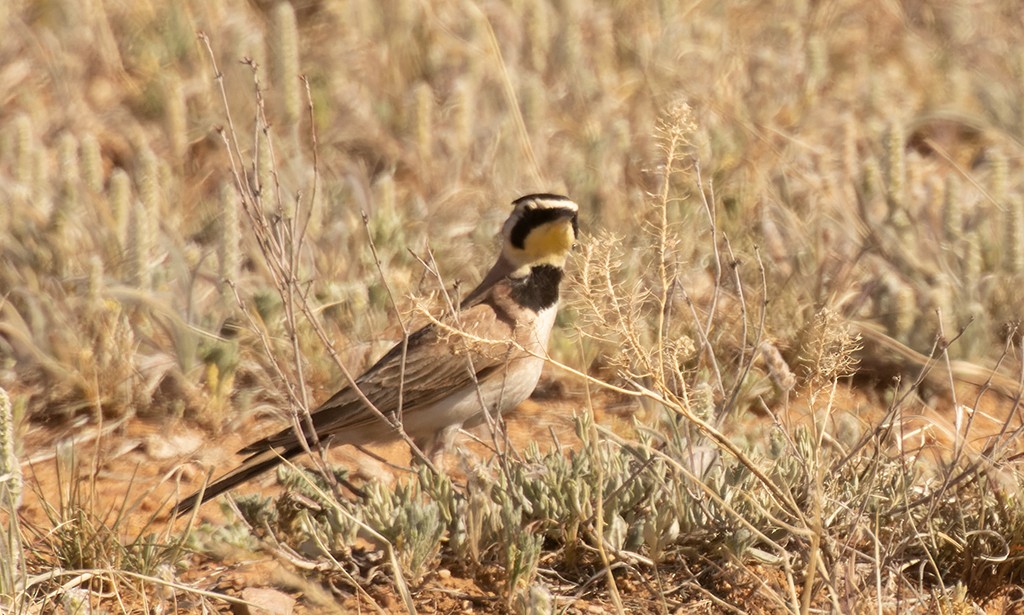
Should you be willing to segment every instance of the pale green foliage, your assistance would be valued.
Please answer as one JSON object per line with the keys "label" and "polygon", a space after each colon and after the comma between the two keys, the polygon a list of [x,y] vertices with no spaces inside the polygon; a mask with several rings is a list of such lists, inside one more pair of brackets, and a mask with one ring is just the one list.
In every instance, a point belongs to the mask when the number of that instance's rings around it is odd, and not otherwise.
{"label": "pale green foliage", "polygon": [[272,8],[272,19],[273,37],[270,43],[272,75],[272,79],[275,90],[279,95],[281,119],[287,135],[294,139],[297,135],[297,126],[302,106],[301,83],[299,79],[299,37],[296,20],[295,10],[290,2],[279,2]]}
{"label": "pale green foliage", "polygon": [[23,478],[16,448],[14,415],[12,402],[8,394],[4,389],[0,387],[0,505],[11,511],[16,510],[20,505],[23,488]]}
{"label": "pale green foliage", "polygon": [[142,290],[147,290],[151,285],[156,254],[157,231],[161,218],[159,174],[157,159],[151,150],[144,148],[140,153],[136,178],[138,190],[138,199],[130,201],[127,220],[125,246],[128,265],[128,280]]}
{"label": "pale green foliage", "polygon": [[104,173],[102,155],[99,142],[92,133],[87,133],[82,138],[80,144],[81,170],[83,184],[94,194],[98,194],[103,191],[104,179]]}
{"label": "pale green foliage", "polygon": [[951,245],[962,238],[963,228],[963,207],[960,181],[953,175],[948,175],[945,179],[944,197],[942,206],[943,222],[943,230],[946,241]]}
{"label": "pale green foliage", "polygon": [[219,225],[220,229],[218,250],[219,262],[219,272],[225,292],[225,297],[230,300],[234,297],[231,292],[226,292],[230,284],[237,282],[241,269],[241,246],[240,203],[234,187],[226,183],[221,186],[219,195],[222,215]]}
{"label": "pale green foliage", "polygon": [[[10,518],[16,515],[21,504],[24,485],[23,478],[16,448],[14,411],[11,399],[6,390],[0,387],[0,514]],[[8,522],[0,525],[0,610],[15,610],[17,588],[22,585],[25,573],[23,546],[18,524]]]}
{"label": "pale green foliage", "polygon": [[1020,275],[1024,274],[1024,199],[1019,194],[1005,199],[1002,206],[1006,209],[1004,226],[1006,235],[1004,243],[1003,262],[1005,271],[1012,274]]}
{"label": "pale green foliage", "polygon": [[[339,506],[387,539],[395,550],[407,578],[417,580],[445,547],[442,557],[469,556],[479,565],[495,562],[506,572],[505,596],[520,603],[538,591],[535,584],[542,544],[554,544],[563,554],[563,574],[580,574],[596,561],[594,549],[599,523],[605,543],[614,552],[647,552],[657,558],[729,549],[739,558],[754,540],[735,541],[728,514],[723,509],[698,497],[691,478],[674,466],[692,453],[683,439],[670,439],[665,455],[653,455],[647,439],[627,448],[589,439],[590,425],[584,416],[577,420],[577,432],[585,442],[582,450],[572,454],[557,450],[543,453],[535,446],[525,452],[523,463],[510,466],[508,475],[496,466],[478,468],[478,474],[461,494],[448,477],[434,475],[425,470],[391,488],[371,483],[362,502],[323,500],[325,483],[307,474],[304,479],[287,472],[285,482],[323,504],[300,525],[280,520],[277,524],[299,546],[313,541],[339,549],[351,540],[352,524],[330,512]],[[714,471],[708,483],[727,504],[752,511],[739,496],[752,486],[752,476],[730,463],[734,467]],[[255,523],[266,514],[246,505],[246,517]],[[603,520],[594,518],[597,496],[603,498]],[[767,520],[753,512],[752,522],[762,526]],[[320,486],[313,491],[302,485],[311,480]],[[764,500],[757,506],[771,506]]]}
{"label": "pale green foliage", "polygon": [[117,251],[121,250],[121,246],[128,246],[128,236],[129,222],[136,214],[132,214],[132,199],[131,178],[123,169],[115,169],[111,174],[109,181],[108,198]]}
{"label": "pale green foliage", "polygon": [[32,123],[30,117],[24,114],[19,114],[13,121],[14,144],[13,161],[14,179],[24,186],[31,186],[34,170]]}
{"label": "pale green foliage", "polygon": [[423,82],[413,89],[413,101],[411,106],[414,110],[412,117],[413,131],[415,138],[416,149],[421,164],[426,165],[432,164],[432,149],[434,141],[434,132],[433,128],[434,118],[434,96],[430,86]]}
{"label": "pale green foliage", "polygon": [[477,111],[475,107],[476,103],[476,94],[468,83],[464,80],[460,80],[455,86],[453,97],[453,105],[454,146],[460,150],[468,153],[471,149],[475,140],[476,128],[475,124]]}
{"label": "pale green foliage", "polygon": [[438,552],[447,527],[452,521],[444,515],[443,505],[452,503],[432,498],[424,493],[423,481],[430,478],[422,476],[420,480],[399,485],[395,489],[376,487],[369,489],[369,501],[361,510],[364,521],[389,541],[398,552],[404,573],[413,580],[418,579],[425,571],[425,567],[433,561]]}
{"label": "pale green foliage", "polygon": [[170,71],[164,80],[163,93],[165,104],[165,114],[166,132],[168,136],[171,163],[175,165],[184,163],[189,143],[187,108],[187,100],[182,81],[174,71]]}
{"label": "pale green foliage", "polygon": [[888,203],[890,208],[889,217],[894,223],[906,226],[910,221],[905,219],[908,213],[904,210],[906,206],[907,190],[906,185],[907,173],[905,155],[905,134],[901,125],[895,123],[888,128],[884,137],[884,157],[885,181]]}
{"label": "pale green foliage", "polygon": [[80,205],[79,196],[80,167],[79,162],[79,147],[78,142],[72,134],[64,133],[59,138],[57,148],[59,186],[57,198],[51,215],[50,222],[51,229],[57,232],[63,231],[69,217],[74,217]]}

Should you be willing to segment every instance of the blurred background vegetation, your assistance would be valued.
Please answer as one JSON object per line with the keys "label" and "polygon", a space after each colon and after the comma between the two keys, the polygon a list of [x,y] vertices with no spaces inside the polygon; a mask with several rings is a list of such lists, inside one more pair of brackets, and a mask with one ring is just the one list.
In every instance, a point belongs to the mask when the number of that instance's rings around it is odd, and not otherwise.
{"label": "blurred background vegetation", "polygon": [[[300,73],[308,77],[322,178],[309,227],[304,271],[346,360],[360,365],[383,348],[377,341],[392,319],[359,215],[365,211],[390,284],[403,296],[425,291],[423,269],[410,252],[423,254],[429,241],[447,281],[477,279],[510,200],[528,191],[564,191],[583,205],[584,229],[611,229],[628,244],[652,213],[646,197],[665,182],[654,131],[659,115],[674,102],[687,102],[696,114],[695,158],[715,195],[719,226],[747,262],[759,244],[769,273],[769,336],[794,357],[814,312],[831,305],[849,317],[877,322],[892,338],[927,353],[938,327],[934,309],[941,308],[948,336],[974,318],[970,336],[953,350],[971,359],[997,356],[1019,316],[1024,206],[1018,181],[1024,59],[1019,6],[1012,2],[769,2],[692,3],[576,0],[492,2],[351,1],[118,3],[13,0],[4,3],[0,47],[0,259],[0,384],[11,389],[17,407],[43,419],[82,412],[205,417],[216,425],[226,399],[257,404],[260,354],[246,351],[254,342],[219,335],[236,306],[221,280],[231,279],[273,332],[278,308],[238,220],[223,142],[215,128],[226,123],[210,60],[196,33],[206,32],[222,69],[233,117],[242,135],[251,134],[255,97],[248,57],[257,63],[273,129],[277,176],[285,202],[312,196],[311,132]],[[681,245],[675,267],[695,276],[708,267],[698,248],[709,228],[691,184],[674,186],[671,217]],[[326,386],[336,379],[329,364],[310,359],[312,383]]]}

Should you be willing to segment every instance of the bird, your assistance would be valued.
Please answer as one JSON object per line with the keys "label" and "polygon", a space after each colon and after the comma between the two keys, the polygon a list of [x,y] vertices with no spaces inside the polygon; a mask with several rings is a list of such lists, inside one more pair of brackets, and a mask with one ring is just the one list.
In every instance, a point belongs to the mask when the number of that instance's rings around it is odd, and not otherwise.
{"label": "bird", "polygon": [[[432,463],[440,462],[462,428],[473,428],[516,407],[532,393],[539,381],[555,319],[565,264],[577,240],[579,206],[566,196],[548,193],[524,195],[512,202],[512,211],[501,229],[501,248],[496,261],[480,283],[461,300],[458,311],[433,320],[395,345],[355,381],[365,400],[350,385],[341,389],[309,414],[313,430],[303,424],[303,435],[307,442],[322,441],[332,446],[381,442],[398,437],[401,429]],[[245,446],[238,453],[247,456],[240,464],[202,489],[179,501],[174,508],[178,516],[306,451],[306,446],[292,426]],[[367,406],[369,400],[379,413]]]}

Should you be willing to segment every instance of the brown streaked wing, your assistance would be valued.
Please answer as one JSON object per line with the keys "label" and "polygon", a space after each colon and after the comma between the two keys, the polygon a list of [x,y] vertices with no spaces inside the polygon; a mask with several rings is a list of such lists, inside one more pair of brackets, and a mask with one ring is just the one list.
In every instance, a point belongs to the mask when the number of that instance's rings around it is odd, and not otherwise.
{"label": "brown streaked wing", "polygon": [[[405,368],[402,372],[403,345],[400,341],[357,380],[360,388],[377,409],[388,416],[398,409],[400,383],[404,375],[405,386],[401,388],[403,413],[414,412],[437,402],[455,391],[474,383],[474,375],[478,380],[506,363],[509,352],[504,345],[498,344],[475,348],[473,343],[431,324],[410,335],[405,353]],[[378,422],[377,416],[361,401],[350,387],[344,387],[311,414],[319,438],[324,439],[333,434],[349,433]],[[509,340],[513,333],[513,324],[498,314],[491,303],[485,300],[460,312],[460,322],[467,333],[485,340]],[[244,447],[240,453],[254,453],[270,447],[288,447],[297,443],[294,431],[288,428]],[[472,361],[472,371],[466,358],[468,354]]]}

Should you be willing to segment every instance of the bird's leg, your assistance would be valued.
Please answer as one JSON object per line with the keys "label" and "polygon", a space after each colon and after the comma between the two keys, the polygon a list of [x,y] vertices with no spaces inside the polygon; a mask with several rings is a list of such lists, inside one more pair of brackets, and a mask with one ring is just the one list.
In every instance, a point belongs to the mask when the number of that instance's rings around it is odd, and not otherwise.
{"label": "bird's leg", "polygon": [[[413,440],[416,445],[435,468],[442,469],[445,453],[452,448],[452,446],[462,426],[458,424],[447,426],[435,433],[425,436],[414,438]],[[413,463],[417,460],[413,458]]]}

